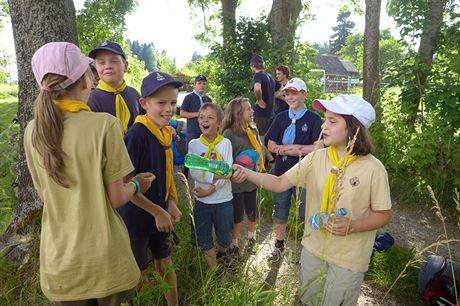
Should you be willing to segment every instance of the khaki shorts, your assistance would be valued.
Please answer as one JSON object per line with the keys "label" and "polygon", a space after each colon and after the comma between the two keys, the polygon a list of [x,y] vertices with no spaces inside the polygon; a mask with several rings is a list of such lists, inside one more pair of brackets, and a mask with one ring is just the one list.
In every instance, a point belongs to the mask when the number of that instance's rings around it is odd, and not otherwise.
{"label": "khaki shorts", "polygon": [[336,306],[356,306],[360,293],[360,289],[364,276],[364,272],[353,272],[347,269],[341,268],[333,264],[330,264],[312,254],[303,247],[300,262],[301,267],[300,274],[300,279],[301,285],[299,293],[302,303],[309,305]]}
{"label": "khaki shorts", "polygon": [[118,306],[124,302],[129,302],[132,297],[132,289],[127,291],[119,292],[103,298],[99,298],[91,299],[76,301],[70,301],[52,302],[52,306]]}

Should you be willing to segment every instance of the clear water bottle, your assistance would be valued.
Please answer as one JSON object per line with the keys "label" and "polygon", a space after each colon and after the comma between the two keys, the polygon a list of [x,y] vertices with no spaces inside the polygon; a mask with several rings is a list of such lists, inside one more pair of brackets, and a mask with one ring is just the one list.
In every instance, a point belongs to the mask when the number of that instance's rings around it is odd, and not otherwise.
{"label": "clear water bottle", "polygon": [[309,218],[309,223],[310,227],[314,230],[318,230],[324,227],[330,218],[336,219],[339,218],[343,217],[347,214],[347,210],[344,208],[339,208],[335,214],[322,213],[320,212],[313,215]]}
{"label": "clear water bottle", "polygon": [[191,169],[207,171],[222,176],[226,176],[234,171],[225,161],[214,160],[210,160],[202,157],[196,154],[189,153],[186,154],[184,163],[187,168]]}

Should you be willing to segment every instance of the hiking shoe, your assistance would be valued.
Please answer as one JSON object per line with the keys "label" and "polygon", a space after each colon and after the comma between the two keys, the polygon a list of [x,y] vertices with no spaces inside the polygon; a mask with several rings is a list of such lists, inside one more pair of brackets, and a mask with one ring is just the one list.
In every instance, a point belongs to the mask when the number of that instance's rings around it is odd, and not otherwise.
{"label": "hiking shoe", "polygon": [[249,252],[253,253],[255,251],[256,241],[254,238],[250,238],[249,240],[248,238],[248,241],[246,245],[246,250]]}
{"label": "hiking shoe", "polygon": [[271,255],[268,260],[274,262],[276,262],[280,260],[282,256],[283,250],[284,252],[284,247],[282,247],[280,248],[275,246],[274,250],[272,251]]}

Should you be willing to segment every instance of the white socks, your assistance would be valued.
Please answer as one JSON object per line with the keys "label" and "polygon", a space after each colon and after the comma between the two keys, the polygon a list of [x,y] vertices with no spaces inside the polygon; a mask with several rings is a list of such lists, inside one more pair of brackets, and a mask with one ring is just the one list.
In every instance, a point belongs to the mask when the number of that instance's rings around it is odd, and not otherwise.
{"label": "white socks", "polygon": [[248,231],[248,239],[253,239],[255,236],[255,232],[252,232]]}

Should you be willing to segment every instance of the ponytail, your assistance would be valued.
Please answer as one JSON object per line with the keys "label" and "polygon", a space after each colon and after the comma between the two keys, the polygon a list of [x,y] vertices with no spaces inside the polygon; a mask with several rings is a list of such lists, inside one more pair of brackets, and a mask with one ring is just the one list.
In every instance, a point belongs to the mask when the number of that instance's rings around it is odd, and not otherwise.
{"label": "ponytail", "polygon": [[64,164],[65,153],[61,146],[64,132],[64,122],[62,113],[53,101],[61,96],[66,94],[74,88],[78,81],[64,89],[53,90],[53,86],[60,84],[67,78],[53,74],[47,74],[44,78],[42,84],[49,88],[49,90],[41,90],[35,101],[34,114],[35,124],[32,133],[32,145],[43,158],[44,167],[49,176],[59,185],[66,188],[70,188],[64,173]]}

